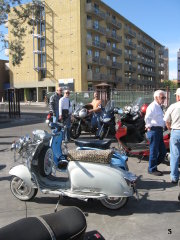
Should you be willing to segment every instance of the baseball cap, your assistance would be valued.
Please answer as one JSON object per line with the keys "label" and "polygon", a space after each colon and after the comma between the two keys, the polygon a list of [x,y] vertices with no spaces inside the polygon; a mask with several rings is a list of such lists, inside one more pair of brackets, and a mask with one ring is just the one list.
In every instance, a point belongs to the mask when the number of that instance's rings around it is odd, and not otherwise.
{"label": "baseball cap", "polygon": [[176,91],[175,95],[179,95],[180,97],[180,89],[179,87]]}

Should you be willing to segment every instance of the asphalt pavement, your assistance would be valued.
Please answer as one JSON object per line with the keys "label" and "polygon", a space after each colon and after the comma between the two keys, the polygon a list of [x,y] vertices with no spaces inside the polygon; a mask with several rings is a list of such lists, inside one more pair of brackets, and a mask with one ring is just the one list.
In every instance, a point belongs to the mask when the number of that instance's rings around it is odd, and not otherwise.
{"label": "asphalt pavement", "polygon": [[[134,196],[130,198],[126,206],[118,210],[109,210],[104,207],[97,201],[86,202],[75,199],[63,199],[59,205],[58,210],[71,206],[76,206],[86,213],[87,224],[88,224],[87,230],[97,230],[103,235],[106,240],[140,240],[138,239],[147,240],[155,239],[158,240],[171,239],[178,240],[180,235],[180,203],[177,198],[180,191],[179,186],[171,183],[169,176],[170,171],[169,166],[165,164],[161,164],[158,169],[163,172],[163,176],[152,176],[147,173],[148,160],[144,159],[139,163],[137,158],[129,157],[128,163],[130,171],[134,173],[138,176],[137,187],[140,198],[138,202]],[[32,114],[32,109],[24,113],[25,118],[18,121],[17,119],[5,122],[0,122],[0,227],[4,226],[26,216],[37,216],[53,212],[58,198],[51,195],[45,195],[39,192],[33,201],[27,202],[23,202],[15,198],[12,194],[9,186],[11,178],[9,174],[10,168],[15,165],[13,158],[13,152],[9,151],[12,141],[26,134],[31,134],[34,129],[42,129],[50,131],[45,122],[45,116],[48,110],[46,107],[38,107],[40,108],[36,111],[37,115]],[[74,143],[68,144],[69,149],[74,148]]]}

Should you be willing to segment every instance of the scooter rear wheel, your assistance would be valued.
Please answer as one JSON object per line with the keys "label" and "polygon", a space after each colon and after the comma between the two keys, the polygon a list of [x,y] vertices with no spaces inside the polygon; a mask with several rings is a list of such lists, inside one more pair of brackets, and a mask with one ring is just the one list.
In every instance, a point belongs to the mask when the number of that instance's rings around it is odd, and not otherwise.
{"label": "scooter rear wheel", "polygon": [[38,189],[37,188],[33,188],[26,185],[24,181],[20,178],[15,176],[13,176],[10,183],[10,188],[13,195],[17,198],[22,201],[28,201],[34,198],[36,195],[38,191]]}
{"label": "scooter rear wheel", "polygon": [[114,210],[121,208],[126,205],[128,201],[128,197],[111,197],[107,198],[100,200],[102,205],[109,209]]}

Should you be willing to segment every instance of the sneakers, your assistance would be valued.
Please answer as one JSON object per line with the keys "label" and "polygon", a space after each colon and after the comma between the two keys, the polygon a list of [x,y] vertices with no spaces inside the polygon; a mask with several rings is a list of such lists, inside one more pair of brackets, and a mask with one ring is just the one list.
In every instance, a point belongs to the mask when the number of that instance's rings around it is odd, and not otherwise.
{"label": "sneakers", "polygon": [[162,176],[164,174],[160,171],[158,170],[154,170],[156,171],[150,172],[148,171],[149,174],[156,176]]}

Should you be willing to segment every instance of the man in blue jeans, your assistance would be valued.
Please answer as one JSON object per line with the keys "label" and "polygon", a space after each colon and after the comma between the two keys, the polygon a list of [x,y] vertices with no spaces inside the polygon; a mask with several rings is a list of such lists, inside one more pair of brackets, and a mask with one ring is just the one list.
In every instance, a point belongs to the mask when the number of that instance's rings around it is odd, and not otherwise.
{"label": "man in blue jeans", "polygon": [[154,92],[154,100],[148,107],[146,111],[145,120],[147,132],[147,137],[150,143],[150,149],[149,162],[148,173],[156,176],[160,176],[164,174],[157,169],[157,167],[164,159],[166,154],[166,150],[165,145],[163,139],[163,129],[165,125],[165,123],[163,119],[163,113],[162,108],[161,108],[164,103],[165,98],[166,100],[165,93],[165,92],[161,90],[158,90]]}
{"label": "man in blue jeans", "polygon": [[173,183],[177,183],[179,179],[179,170],[180,150],[180,89],[179,87],[176,91],[176,103],[170,105],[165,114],[164,119],[166,121],[166,125],[169,130],[171,130],[170,145],[170,165],[171,171],[170,176],[172,184]]}

